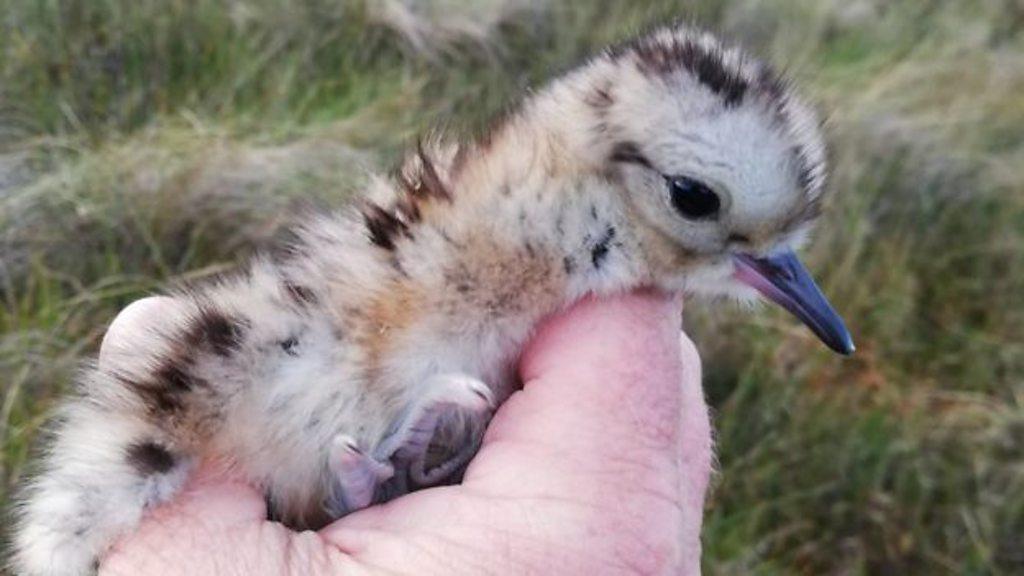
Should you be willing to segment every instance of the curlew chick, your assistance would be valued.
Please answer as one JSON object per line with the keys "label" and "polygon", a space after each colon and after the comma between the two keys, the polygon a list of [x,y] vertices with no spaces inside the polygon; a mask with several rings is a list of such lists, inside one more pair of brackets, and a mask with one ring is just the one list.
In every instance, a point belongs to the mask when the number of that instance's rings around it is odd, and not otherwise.
{"label": "curlew chick", "polygon": [[746,297],[758,292],[793,312],[835,351],[852,353],[850,335],[793,253],[821,211],[825,173],[823,143],[814,114],[769,67],[699,31],[672,26],[608,50],[528,97],[479,141],[457,144],[434,139],[421,146],[392,177],[374,179],[361,203],[344,212],[322,215],[299,227],[285,257],[255,260],[243,273],[217,283],[134,304],[114,323],[98,363],[80,379],[80,393],[62,408],[39,474],[26,489],[19,507],[14,557],[18,572],[29,575],[73,576],[94,572],[97,559],[119,534],[132,529],[146,509],[173,497],[198,459],[223,458],[263,490],[274,516],[293,527],[316,527],[353,510],[423,487],[456,480],[476,448],[491,412],[515,390],[515,359],[539,320],[582,298],[649,286],[665,290]]}

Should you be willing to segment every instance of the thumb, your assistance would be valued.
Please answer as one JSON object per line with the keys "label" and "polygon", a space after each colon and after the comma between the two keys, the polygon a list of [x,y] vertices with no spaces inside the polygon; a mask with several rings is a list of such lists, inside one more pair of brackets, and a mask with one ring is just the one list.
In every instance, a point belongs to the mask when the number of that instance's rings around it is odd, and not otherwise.
{"label": "thumb", "polygon": [[[681,299],[651,290],[599,300],[588,299],[545,324],[527,350],[520,365],[525,387],[504,404],[489,427],[482,449],[467,472],[465,483],[482,485],[507,495],[559,493],[587,498],[584,490],[608,491],[608,477],[646,482],[646,489],[677,499],[683,404],[680,381],[689,378],[683,385],[699,389],[699,371],[684,368],[680,347]],[[705,411],[703,400],[699,397],[691,409]],[[696,364],[695,356],[687,361]]]}

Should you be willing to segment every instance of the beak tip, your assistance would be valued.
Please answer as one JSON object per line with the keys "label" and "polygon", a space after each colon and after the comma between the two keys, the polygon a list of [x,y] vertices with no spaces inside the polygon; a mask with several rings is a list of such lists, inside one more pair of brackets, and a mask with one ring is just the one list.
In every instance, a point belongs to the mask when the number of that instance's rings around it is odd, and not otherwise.
{"label": "beak tip", "polygon": [[856,351],[856,347],[849,334],[846,334],[844,338],[836,345],[832,347],[834,351],[844,356],[851,356]]}

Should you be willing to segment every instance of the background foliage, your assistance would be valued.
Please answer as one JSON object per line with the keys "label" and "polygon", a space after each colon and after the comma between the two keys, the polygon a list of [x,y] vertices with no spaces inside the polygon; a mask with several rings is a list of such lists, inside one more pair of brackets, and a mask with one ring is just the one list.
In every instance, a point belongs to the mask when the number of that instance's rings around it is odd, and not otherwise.
{"label": "background foliage", "polygon": [[783,66],[827,114],[837,194],[808,257],[826,292],[849,321],[860,349],[849,361],[832,356],[788,316],[770,309],[753,314],[691,302],[686,321],[706,360],[706,390],[715,411],[720,472],[707,510],[705,567],[708,574],[1024,574],[1024,15],[1021,1],[739,0],[735,2],[456,0],[0,0],[0,505],[23,475],[47,412],[120,307],[160,286],[226,269],[268,242],[303,206],[335,206],[359,186],[367,168],[386,168],[415,136],[438,122],[469,132],[520,94],[606,43],[668,18],[681,17],[722,32]]}

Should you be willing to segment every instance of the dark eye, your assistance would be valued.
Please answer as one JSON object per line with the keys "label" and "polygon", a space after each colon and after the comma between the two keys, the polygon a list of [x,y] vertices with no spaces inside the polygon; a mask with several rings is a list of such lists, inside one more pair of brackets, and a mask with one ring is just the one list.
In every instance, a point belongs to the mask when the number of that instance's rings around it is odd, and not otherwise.
{"label": "dark eye", "polygon": [[685,176],[670,176],[666,178],[671,196],[672,205],[685,217],[695,219],[710,218],[718,213],[720,206],[720,199],[713,191],[701,182]]}

